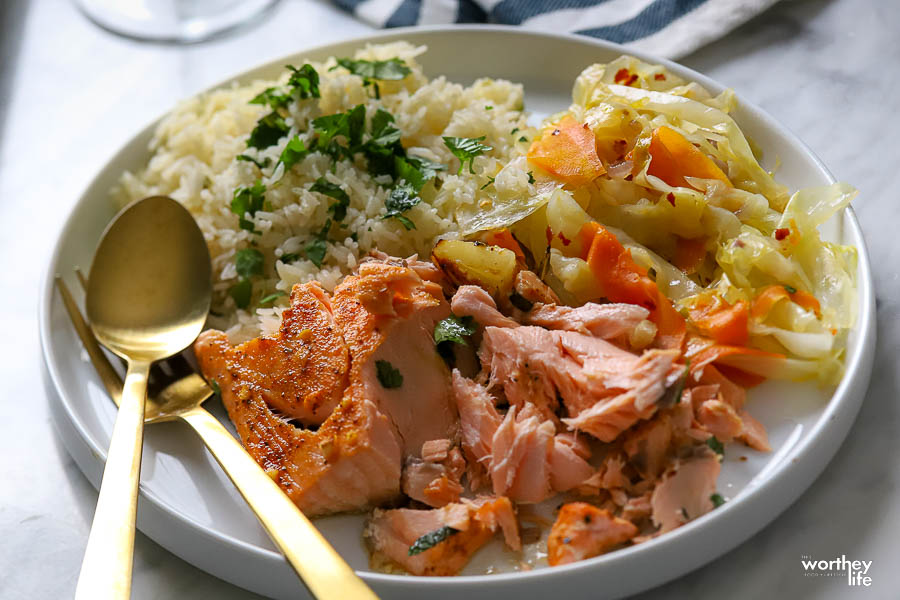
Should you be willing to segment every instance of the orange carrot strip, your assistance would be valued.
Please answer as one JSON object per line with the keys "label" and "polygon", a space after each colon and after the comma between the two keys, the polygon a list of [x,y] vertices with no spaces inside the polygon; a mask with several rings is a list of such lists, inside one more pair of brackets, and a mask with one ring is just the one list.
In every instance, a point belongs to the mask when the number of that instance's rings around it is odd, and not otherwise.
{"label": "orange carrot strip", "polygon": [[524,253],[519,244],[511,233],[507,227],[486,232],[481,235],[481,241],[487,244],[501,247],[513,251],[516,255],[518,259],[524,261],[525,257]]}
{"label": "orange carrot strip", "polygon": [[653,280],[648,277],[646,270],[635,263],[629,250],[624,248],[614,235],[596,222],[592,222],[584,225],[580,233],[586,252],[583,257],[590,267],[599,285],[602,296],[613,302],[622,302],[640,305],[650,310],[650,320],[656,324],[658,330],[656,344],[663,348],[681,348],[686,330],[686,325],[683,317],[677,312],[669,299],[662,294]]}
{"label": "orange carrot strip", "polygon": [[558,124],[532,143],[526,157],[530,162],[553,175],[564,183],[575,187],[585,185],[606,171],[596,152],[596,139],[591,129],[586,124],[582,124],[567,114]]}
{"label": "orange carrot strip", "polygon": [[689,314],[691,321],[701,332],[710,337],[720,344],[736,346],[742,346],[746,344],[749,336],[748,329],[748,322],[749,308],[747,302],[739,301],[732,305],[725,303],[713,309],[708,305],[701,305],[690,309]]}
{"label": "orange carrot strip", "polygon": [[751,313],[752,318],[759,321],[764,320],[769,313],[776,304],[783,299],[787,299],[795,303],[805,309],[813,311],[817,317],[821,316],[821,307],[819,301],[810,293],[800,290],[789,292],[783,285],[772,285],[765,288],[756,298],[753,302]]}
{"label": "orange carrot strip", "polygon": [[677,237],[675,253],[673,260],[673,264],[678,268],[687,274],[695,273],[703,263],[706,257],[706,238],[700,238],[692,239]]}
{"label": "orange carrot strip", "polygon": [[651,160],[647,173],[661,179],[669,185],[675,187],[690,187],[685,177],[693,177],[707,179],[717,179],[731,186],[730,182],[724,172],[718,167],[714,161],[704,154],[678,132],[666,126],[660,126],[653,132],[649,146]]}

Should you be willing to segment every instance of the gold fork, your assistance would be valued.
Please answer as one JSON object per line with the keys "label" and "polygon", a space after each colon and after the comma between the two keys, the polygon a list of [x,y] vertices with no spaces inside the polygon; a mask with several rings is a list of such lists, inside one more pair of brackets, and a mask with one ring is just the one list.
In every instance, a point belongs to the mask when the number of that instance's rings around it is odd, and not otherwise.
{"label": "gold fork", "polygon": [[[255,461],[216,418],[199,405],[215,393],[199,374],[192,372],[161,388],[159,392],[147,397],[145,419],[146,424],[182,419],[195,430],[257,516],[267,532],[283,553],[313,596],[319,599],[378,599],[373,591],[362,581],[283,491]],[[121,397],[122,379],[98,344],[65,282],[57,275],[55,282],[74,327],[108,393],[118,406]],[[155,369],[152,376],[156,384],[172,377]],[[181,364],[174,361],[166,365],[176,373],[185,368],[186,360]],[[80,269],[75,270],[82,289],[86,289],[85,279]]]}

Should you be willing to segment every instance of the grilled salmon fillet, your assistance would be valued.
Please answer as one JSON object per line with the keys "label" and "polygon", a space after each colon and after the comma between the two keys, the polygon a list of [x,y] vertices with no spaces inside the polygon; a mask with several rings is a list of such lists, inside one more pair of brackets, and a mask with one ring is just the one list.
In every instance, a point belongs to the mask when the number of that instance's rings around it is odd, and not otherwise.
{"label": "grilled salmon fillet", "polygon": [[[435,323],[449,314],[449,306],[438,283],[422,279],[414,269],[395,263],[373,261],[361,264],[357,274],[346,277],[331,297],[314,282],[294,286],[290,307],[283,312],[279,335],[258,338],[234,347],[223,332],[206,331],[194,346],[204,377],[219,384],[223,401],[245,447],[309,517],[381,505],[400,496],[401,469],[405,458],[419,456],[425,442],[457,437],[457,418],[451,395],[449,371],[437,353],[432,338]],[[379,376],[378,362],[387,363],[403,377],[399,385],[386,385]]]}

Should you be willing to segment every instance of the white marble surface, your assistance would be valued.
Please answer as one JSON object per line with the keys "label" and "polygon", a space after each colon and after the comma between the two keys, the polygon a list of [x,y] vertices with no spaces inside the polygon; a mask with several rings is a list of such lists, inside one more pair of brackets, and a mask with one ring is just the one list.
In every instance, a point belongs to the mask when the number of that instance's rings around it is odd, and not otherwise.
{"label": "white marble surface", "polygon": [[[0,29],[0,261],[1,323],[9,338],[0,351],[4,406],[0,427],[0,598],[9,599],[63,598],[72,596],[97,495],[57,441],[40,381],[40,355],[36,322],[38,283],[55,236],[75,198],[106,159],[136,131],[179,99],[243,68],[303,47],[357,35],[369,30],[326,3],[297,0],[283,0],[274,11],[252,27],[215,42],[184,48],[139,44],[101,32],[77,14],[70,0],[4,1]],[[873,381],[857,421],[834,461],[796,504],[750,541],[705,567],[640,597],[649,600],[677,597],[726,598],[896,598],[900,592],[900,435],[899,383],[895,358],[900,350],[900,284],[896,262],[900,257],[895,221],[898,123],[896,113],[900,105],[900,3],[877,0],[784,0],[770,11],[681,61],[735,88],[799,134],[837,175],[862,190],[855,206],[867,238],[877,281],[879,338]],[[227,599],[256,597],[197,570],[139,535],[136,546],[133,595],[135,599],[206,597]],[[800,555],[824,558],[838,556],[873,561],[871,588],[850,588],[841,580],[803,577]]]}

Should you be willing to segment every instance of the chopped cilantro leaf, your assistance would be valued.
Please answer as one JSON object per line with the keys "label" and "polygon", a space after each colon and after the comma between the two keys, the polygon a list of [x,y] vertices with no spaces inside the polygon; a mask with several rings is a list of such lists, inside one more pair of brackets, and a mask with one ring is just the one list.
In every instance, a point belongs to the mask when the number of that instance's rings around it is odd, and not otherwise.
{"label": "chopped cilantro leaf", "polygon": [[296,253],[285,253],[277,260],[279,260],[286,264],[299,260],[300,255]]}
{"label": "chopped cilantro leaf", "polygon": [[259,305],[265,305],[274,302],[277,298],[282,297],[288,295],[283,290],[278,290],[273,293],[266,296],[259,301]]}
{"label": "chopped cilantro leaf", "polygon": [[469,345],[465,338],[475,333],[477,326],[474,320],[471,316],[465,316],[461,318],[454,315],[452,315],[436,323],[434,331],[434,338],[436,345],[446,341],[467,345]]}
{"label": "chopped cilantro leaf", "polygon": [[234,300],[238,308],[245,309],[250,303],[252,292],[252,282],[248,279],[241,279],[229,289],[229,294]]}
{"label": "chopped cilantro leaf", "polygon": [[257,180],[251,188],[241,187],[237,188],[234,192],[230,207],[231,212],[239,216],[239,224],[240,228],[254,233],[258,233],[255,229],[254,223],[244,216],[249,213],[251,217],[258,211],[262,209],[265,203],[264,195],[267,187],[259,180]]}
{"label": "chopped cilantro leaf", "polygon": [[290,129],[283,117],[276,112],[271,112],[258,121],[256,126],[251,133],[247,141],[247,147],[251,147],[259,149],[265,149],[277,143]]}
{"label": "chopped cilantro leaf", "polygon": [[535,183],[535,179],[532,172],[530,171],[526,174],[528,174],[528,182],[529,184],[533,184]]}
{"label": "chopped cilantro leaf", "polygon": [[327,250],[327,236],[333,222],[329,219],[314,239],[307,244],[304,249],[307,259],[314,263],[316,267],[321,267],[325,255]]}
{"label": "chopped cilantro leaf", "polygon": [[387,211],[381,219],[396,218],[408,230],[415,229],[415,224],[409,219],[401,214],[420,203],[421,199],[415,194],[415,190],[410,185],[405,185],[393,188],[385,201],[385,207]]}
{"label": "chopped cilantro leaf", "polygon": [[267,105],[274,109],[286,106],[290,102],[291,98],[290,93],[284,93],[276,87],[270,87],[265,90],[256,96],[248,103],[266,106]]}
{"label": "chopped cilantro leaf", "polygon": [[262,169],[268,167],[271,163],[271,159],[268,157],[266,157],[261,161],[250,156],[245,154],[241,154],[236,157],[236,161],[249,162],[255,164],[258,168]]}
{"label": "chopped cilantro leaf", "polygon": [[484,190],[495,182],[495,177],[492,177],[488,176],[488,182],[481,186],[480,190]]}
{"label": "chopped cilantro leaf", "polygon": [[516,127],[511,130],[510,135],[513,135],[519,131],[520,131],[520,128]]}
{"label": "chopped cilantro leaf", "polygon": [[300,99],[315,98],[320,98],[319,85],[319,76],[315,69],[309,64],[305,64],[298,68],[288,64],[287,67],[291,72],[288,84]]}
{"label": "chopped cilantro leaf", "polygon": [[248,278],[255,275],[260,275],[263,273],[264,259],[263,255],[259,250],[252,248],[246,248],[237,251],[235,258],[235,265],[238,275],[243,278]]}
{"label": "chopped cilantro leaf", "polygon": [[388,146],[400,140],[401,132],[393,126],[394,118],[389,112],[379,108],[373,116],[370,127],[371,127],[372,142],[381,146]]}
{"label": "chopped cilantro leaf", "polygon": [[327,181],[324,177],[320,177],[310,188],[310,191],[317,192],[335,199],[339,202],[330,205],[328,210],[332,215],[336,222],[342,221],[346,216],[346,210],[350,203],[350,199],[346,192],[337,185]]}
{"label": "chopped cilantro leaf", "polygon": [[379,381],[384,388],[389,389],[398,388],[402,386],[403,380],[402,374],[392,366],[390,362],[382,360],[376,360],[376,373]]}
{"label": "chopped cilantro leaf", "polygon": [[402,59],[396,58],[382,61],[355,60],[347,58],[341,58],[337,60],[338,65],[346,69],[355,75],[362,77],[364,86],[373,86],[376,99],[381,97],[376,81],[401,80],[412,72]]}
{"label": "chopped cilantro leaf", "polygon": [[214,394],[220,397],[221,397],[221,389],[217,381],[213,379],[209,380],[209,384],[212,389]]}
{"label": "chopped cilantro leaf", "polygon": [[487,105],[484,107],[486,111],[494,110],[493,109],[494,107],[490,105]]}
{"label": "chopped cilantro leaf", "polygon": [[788,293],[793,294],[797,292],[797,290],[795,287],[788,285],[783,285],[784,288]]}
{"label": "chopped cilantro leaf", "polygon": [[715,493],[710,496],[710,499],[714,506],[715,509],[723,505],[726,501],[720,494]]}
{"label": "chopped cilantro leaf", "polygon": [[719,455],[722,456],[724,455],[724,447],[722,443],[714,435],[709,437],[706,441],[706,445]]}
{"label": "chopped cilantro leaf", "polygon": [[304,159],[309,152],[303,140],[298,136],[294,136],[285,147],[280,156],[279,161],[284,165],[285,171],[289,170],[296,164]]}
{"label": "chopped cilantro leaf", "polygon": [[408,555],[413,556],[425,551],[433,547],[437,544],[445,540],[452,535],[458,533],[459,530],[449,526],[443,526],[443,527],[423,535],[417,539],[409,548]]}
{"label": "chopped cilantro leaf", "polygon": [[478,138],[468,138],[450,137],[444,136],[443,139],[446,146],[450,149],[451,153],[460,160],[460,165],[457,174],[461,174],[466,163],[469,162],[469,172],[474,174],[473,164],[474,158],[483,154],[484,152],[492,150],[491,146],[486,145],[479,143],[485,139],[485,135]]}
{"label": "chopped cilantro leaf", "polygon": [[520,142],[526,142],[528,141],[526,136],[522,135],[518,140]]}
{"label": "chopped cilantro leaf", "polygon": [[350,239],[355,242],[358,242],[358,233],[356,232],[352,232],[350,236]]}

